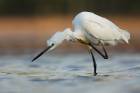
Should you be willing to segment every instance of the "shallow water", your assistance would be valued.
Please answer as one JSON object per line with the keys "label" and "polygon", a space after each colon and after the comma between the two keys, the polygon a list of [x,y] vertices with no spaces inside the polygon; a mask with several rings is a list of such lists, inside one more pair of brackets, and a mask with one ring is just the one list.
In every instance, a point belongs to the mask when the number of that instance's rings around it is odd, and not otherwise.
{"label": "shallow water", "polygon": [[32,57],[31,55],[13,56],[4,56],[0,58],[0,93],[94,93],[140,93],[140,54],[122,54],[120,53],[114,54],[107,60],[103,59],[99,56],[96,56],[98,67],[97,72],[98,70],[98,74],[97,76],[93,76],[92,72],[93,70],[92,65],[92,61],[91,57],[87,54],[83,54],[77,54],[55,55],[45,55],[43,56],[35,62],[33,64],[31,61]]}

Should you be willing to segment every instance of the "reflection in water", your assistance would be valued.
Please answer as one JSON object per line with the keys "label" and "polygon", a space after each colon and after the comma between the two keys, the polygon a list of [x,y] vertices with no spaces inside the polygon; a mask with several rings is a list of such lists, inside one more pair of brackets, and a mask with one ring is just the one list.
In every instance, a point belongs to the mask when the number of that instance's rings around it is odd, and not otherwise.
{"label": "reflection in water", "polygon": [[[140,84],[140,63],[139,65],[140,59],[140,55],[132,54],[131,55],[125,54],[116,54],[116,56],[115,57],[108,60],[100,59],[100,57],[97,57],[98,63],[98,71],[99,75],[95,76],[92,75],[92,61],[89,56],[90,55],[84,54],[77,54],[73,55],[74,54],[67,56],[60,55],[52,56],[45,56],[36,61],[39,61],[37,62],[31,63],[28,55],[24,55],[21,57],[1,57],[0,64],[0,93],[38,93],[42,92],[51,93],[59,93],[57,92],[66,93],[119,93],[139,93],[140,91],[139,86],[140,88],[139,82]],[[78,59],[73,59],[75,58],[80,58]]]}

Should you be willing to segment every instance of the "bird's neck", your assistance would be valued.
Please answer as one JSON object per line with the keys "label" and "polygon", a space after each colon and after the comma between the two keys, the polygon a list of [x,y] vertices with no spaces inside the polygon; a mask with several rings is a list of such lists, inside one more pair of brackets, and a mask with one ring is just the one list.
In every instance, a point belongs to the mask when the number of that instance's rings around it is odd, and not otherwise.
{"label": "bird's neck", "polygon": [[65,34],[65,39],[68,41],[78,42],[86,44],[86,42],[87,44],[86,39],[81,31],[72,31],[72,30],[68,28],[66,29],[65,29],[63,33]]}
{"label": "bird's neck", "polygon": [[68,41],[76,41],[77,40],[75,36],[75,32],[73,32],[70,28],[66,28],[63,32],[65,35],[65,39]]}

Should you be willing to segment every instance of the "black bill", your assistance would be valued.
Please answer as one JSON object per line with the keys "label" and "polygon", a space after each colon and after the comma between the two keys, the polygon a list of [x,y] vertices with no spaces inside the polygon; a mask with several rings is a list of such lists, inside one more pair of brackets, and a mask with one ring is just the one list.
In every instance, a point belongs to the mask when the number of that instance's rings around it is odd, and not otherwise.
{"label": "black bill", "polygon": [[38,55],[32,59],[32,62],[39,58],[39,57],[49,50],[53,45],[52,45],[50,46],[49,46],[46,48],[40,53]]}

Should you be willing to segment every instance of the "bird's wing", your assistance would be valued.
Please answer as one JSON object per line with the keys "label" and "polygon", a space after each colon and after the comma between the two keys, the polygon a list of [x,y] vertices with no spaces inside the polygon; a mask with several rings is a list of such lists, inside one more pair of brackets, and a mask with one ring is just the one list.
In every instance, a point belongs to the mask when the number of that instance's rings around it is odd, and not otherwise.
{"label": "bird's wing", "polygon": [[118,30],[119,28],[114,24],[103,18],[103,20],[99,19],[96,19],[98,20],[88,18],[87,20],[80,21],[82,22],[80,23],[82,27],[84,30],[83,29],[84,33],[85,33],[98,39],[103,40],[115,40],[116,38],[116,40],[120,38],[120,32]]}

